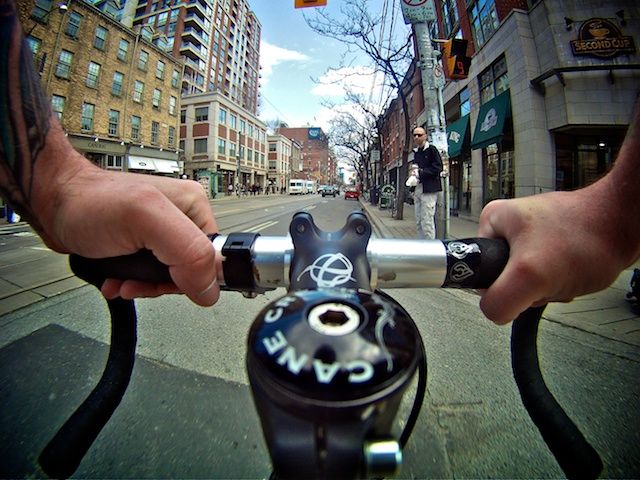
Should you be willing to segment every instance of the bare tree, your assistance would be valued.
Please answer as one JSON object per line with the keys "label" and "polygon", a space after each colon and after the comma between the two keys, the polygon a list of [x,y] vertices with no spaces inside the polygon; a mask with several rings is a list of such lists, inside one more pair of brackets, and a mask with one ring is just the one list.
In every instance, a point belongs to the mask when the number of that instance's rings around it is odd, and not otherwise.
{"label": "bare tree", "polygon": [[393,32],[399,22],[398,12],[393,1],[385,2],[385,6],[379,14],[373,14],[369,9],[369,0],[342,0],[340,7],[340,18],[332,17],[322,9],[311,15],[305,15],[305,19],[309,27],[320,35],[337,40],[348,47],[338,66],[330,70],[338,71],[354,60],[353,56],[357,52],[364,53],[369,59],[375,71],[383,73],[386,82],[397,94],[401,102],[404,121],[404,141],[402,147],[402,163],[399,188],[397,190],[397,219],[403,219],[404,187],[408,170],[407,166],[411,143],[411,129],[407,96],[413,87],[410,82],[414,79],[415,65],[413,61],[413,40],[411,34],[395,36]]}

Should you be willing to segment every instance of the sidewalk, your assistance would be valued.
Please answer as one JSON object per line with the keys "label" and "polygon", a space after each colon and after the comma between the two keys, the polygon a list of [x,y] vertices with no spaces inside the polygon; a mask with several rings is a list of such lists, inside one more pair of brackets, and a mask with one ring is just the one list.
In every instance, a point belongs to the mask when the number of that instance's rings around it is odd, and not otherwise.
{"label": "sidewalk", "polygon": [[[629,288],[630,281],[633,270],[633,266],[620,274],[616,281],[608,288],[600,292],[576,298],[571,303],[551,303],[543,313],[546,320],[582,330],[604,337],[640,347],[640,317],[634,315],[624,297]],[[404,238],[416,238],[416,231],[413,206],[405,203],[403,220],[394,220],[389,209],[381,209],[361,199],[360,203],[371,221],[375,232],[381,237]],[[477,222],[457,217],[451,217],[449,232],[450,238],[465,238],[477,236]],[[640,267],[637,263],[634,267]]]}

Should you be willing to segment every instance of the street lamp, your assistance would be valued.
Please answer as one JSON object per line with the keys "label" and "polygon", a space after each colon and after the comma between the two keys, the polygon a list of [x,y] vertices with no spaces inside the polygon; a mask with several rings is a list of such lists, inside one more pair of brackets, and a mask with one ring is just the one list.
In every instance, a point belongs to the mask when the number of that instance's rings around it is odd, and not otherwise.
{"label": "street lamp", "polygon": [[[34,22],[34,23],[30,29],[26,34],[27,37],[30,36],[36,26],[40,23],[45,23],[45,22],[54,10],[55,9],[49,9],[46,14],[41,17],[38,17]],[[57,5],[60,14],[64,14],[68,9],[68,5],[65,3],[61,3]]]}

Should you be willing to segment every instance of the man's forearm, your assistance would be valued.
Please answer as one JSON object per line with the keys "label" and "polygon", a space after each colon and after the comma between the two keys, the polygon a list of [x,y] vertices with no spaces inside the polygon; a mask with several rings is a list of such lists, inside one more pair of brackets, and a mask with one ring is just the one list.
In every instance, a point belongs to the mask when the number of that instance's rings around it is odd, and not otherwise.
{"label": "man's forearm", "polygon": [[42,90],[39,77],[35,71],[31,53],[28,46],[24,40],[14,3],[10,0],[0,0],[0,193],[12,207],[28,220],[34,228],[40,231],[42,227],[34,210],[33,201],[33,174],[37,160],[45,145],[47,135],[50,131],[52,118],[50,104]]}

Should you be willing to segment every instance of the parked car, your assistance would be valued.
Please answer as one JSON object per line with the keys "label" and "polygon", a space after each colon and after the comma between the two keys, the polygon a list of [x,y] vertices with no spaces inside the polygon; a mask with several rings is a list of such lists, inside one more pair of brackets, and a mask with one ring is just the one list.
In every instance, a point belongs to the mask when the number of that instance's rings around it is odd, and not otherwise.
{"label": "parked car", "polygon": [[325,185],[322,191],[322,197],[324,197],[328,195],[330,195],[335,198],[336,194],[336,190],[334,186],[332,185]]}
{"label": "parked car", "polygon": [[353,199],[358,200],[359,198],[359,192],[357,188],[353,186],[351,187],[346,187],[345,189],[344,196],[345,200],[348,199]]}

